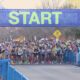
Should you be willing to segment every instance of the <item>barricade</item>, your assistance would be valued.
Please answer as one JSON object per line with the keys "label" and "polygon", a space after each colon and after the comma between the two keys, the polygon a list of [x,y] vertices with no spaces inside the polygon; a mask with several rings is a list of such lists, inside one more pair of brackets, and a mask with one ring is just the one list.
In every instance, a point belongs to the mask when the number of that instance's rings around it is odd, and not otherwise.
{"label": "barricade", "polygon": [[80,66],[80,51],[77,57],[77,65]]}
{"label": "barricade", "polygon": [[9,66],[8,69],[8,78],[7,76],[8,79],[6,80],[30,80],[28,78],[21,73],[11,66]]}
{"label": "barricade", "polygon": [[75,64],[76,62],[76,54],[73,52],[69,50],[66,50],[63,56],[63,61],[64,63]]}
{"label": "barricade", "polygon": [[8,67],[9,63],[8,64],[9,60],[7,60],[3,59],[5,60],[0,60],[0,80],[7,80]]}
{"label": "barricade", "polygon": [[30,80],[21,73],[14,68],[9,64],[9,60],[5,60],[7,59],[3,60],[0,60],[0,80]]}

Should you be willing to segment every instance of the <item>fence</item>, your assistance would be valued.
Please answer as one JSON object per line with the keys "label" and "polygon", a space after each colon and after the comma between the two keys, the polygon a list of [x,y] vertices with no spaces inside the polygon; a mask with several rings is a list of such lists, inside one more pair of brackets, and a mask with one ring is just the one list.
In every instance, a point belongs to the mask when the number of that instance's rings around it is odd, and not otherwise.
{"label": "fence", "polygon": [[80,67],[80,51],[79,53],[75,53],[68,51],[69,52],[66,51],[63,58],[64,63],[68,63],[76,65],[79,65]]}
{"label": "fence", "polygon": [[21,73],[14,68],[10,65],[9,64],[9,60],[0,60],[0,80],[30,80]]}
{"label": "fence", "polygon": [[66,63],[75,64],[76,62],[76,54],[71,51],[65,51],[65,53],[63,59],[64,63]]}
{"label": "fence", "polygon": [[30,80],[28,78],[21,73],[11,66],[9,66],[8,69],[8,78],[7,76],[8,79],[6,80]]}
{"label": "fence", "polygon": [[77,65],[80,66],[80,51],[79,54],[77,56]]}
{"label": "fence", "polygon": [[8,67],[8,61],[10,60],[0,60],[0,80],[7,80]]}

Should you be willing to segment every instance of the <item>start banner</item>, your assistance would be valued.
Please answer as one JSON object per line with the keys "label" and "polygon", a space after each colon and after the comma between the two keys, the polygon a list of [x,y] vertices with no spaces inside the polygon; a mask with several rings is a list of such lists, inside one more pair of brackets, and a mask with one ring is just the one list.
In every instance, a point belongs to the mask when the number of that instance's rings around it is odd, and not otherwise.
{"label": "start banner", "polygon": [[80,25],[80,10],[78,9],[0,9],[0,27],[79,27]]}

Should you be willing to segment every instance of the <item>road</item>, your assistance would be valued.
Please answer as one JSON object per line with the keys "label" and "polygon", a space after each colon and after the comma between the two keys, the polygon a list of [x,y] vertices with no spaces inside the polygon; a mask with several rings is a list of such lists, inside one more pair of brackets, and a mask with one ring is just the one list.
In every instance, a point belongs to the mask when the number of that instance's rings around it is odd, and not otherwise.
{"label": "road", "polygon": [[80,80],[80,67],[69,65],[19,65],[21,66],[17,65],[19,66],[14,66],[14,67],[26,76],[31,80]]}

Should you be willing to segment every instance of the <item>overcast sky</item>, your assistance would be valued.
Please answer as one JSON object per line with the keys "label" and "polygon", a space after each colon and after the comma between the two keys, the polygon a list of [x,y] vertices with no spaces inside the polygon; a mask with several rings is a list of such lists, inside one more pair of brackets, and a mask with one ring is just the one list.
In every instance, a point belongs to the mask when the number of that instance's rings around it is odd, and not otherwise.
{"label": "overcast sky", "polygon": [[45,1],[49,1],[51,5],[59,6],[59,7],[64,5],[65,3],[69,1],[74,4],[77,5],[80,5],[80,4],[79,4],[80,0],[53,0],[54,2],[54,4],[51,2],[52,0],[0,0],[1,4],[0,6],[2,7],[3,6],[5,8],[11,8],[24,9],[34,9],[42,7],[42,3],[41,5],[42,1],[47,2]]}
{"label": "overcast sky", "polygon": [[[1,3],[4,8],[18,8],[22,9],[20,8],[24,9],[22,8],[31,9],[31,8],[34,9],[32,8],[36,9],[37,7],[41,7],[41,2],[44,1],[49,1],[49,2],[53,0],[0,0],[1,1],[3,1]],[[55,6],[62,5],[63,4],[65,0],[54,0],[54,3],[58,5]],[[58,3],[60,4],[57,4]]]}
{"label": "overcast sky", "polygon": [[29,9],[32,8],[36,8],[37,6],[41,6],[41,0],[2,0],[1,4],[6,8],[25,8]]}

